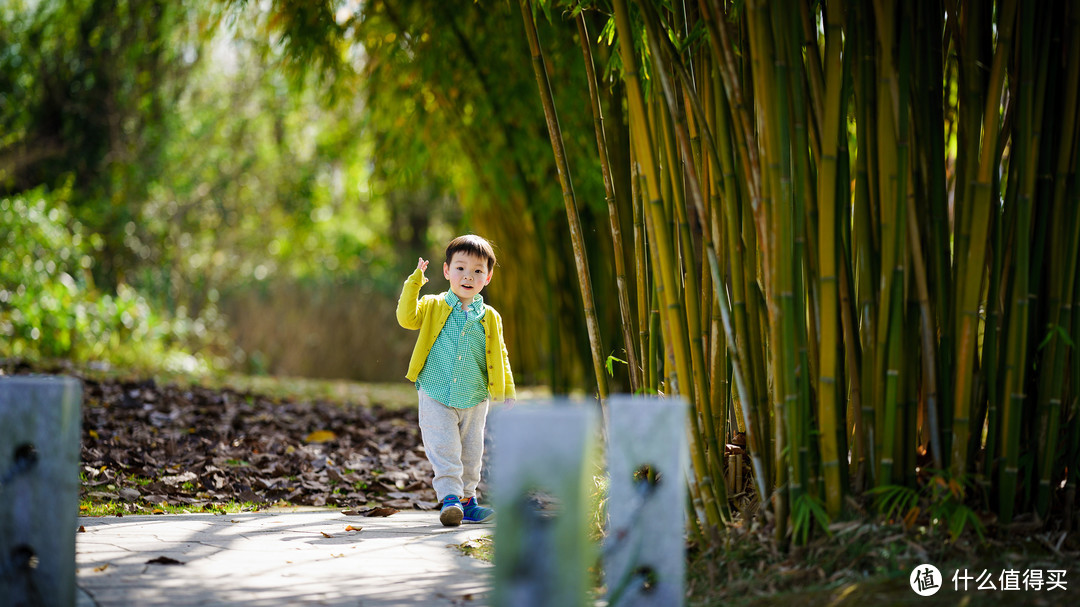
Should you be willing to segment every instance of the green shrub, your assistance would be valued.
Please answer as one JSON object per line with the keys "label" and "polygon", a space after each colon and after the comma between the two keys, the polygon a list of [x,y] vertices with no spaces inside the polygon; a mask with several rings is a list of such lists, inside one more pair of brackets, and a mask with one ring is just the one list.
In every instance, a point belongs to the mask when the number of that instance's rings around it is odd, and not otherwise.
{"label": "green shrub", "polygon": [[67,358],[79,361],[98,360],[121,366],[195,372],[209,370],[213,362],[184,352],[203,338],[202,319],[169,318],[157,312],[139,292],[121,283],[114,292],[101,292],[93,283],[94,253],[100,249],[100,239],[86,231],[67,209],[69,187],[50,191],[42,187],[0,201],[0,356],[33,359]]}

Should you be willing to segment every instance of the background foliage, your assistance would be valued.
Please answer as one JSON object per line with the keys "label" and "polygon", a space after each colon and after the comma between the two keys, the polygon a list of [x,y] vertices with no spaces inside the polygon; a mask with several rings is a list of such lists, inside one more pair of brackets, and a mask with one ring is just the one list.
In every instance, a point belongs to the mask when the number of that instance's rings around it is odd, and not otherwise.
{"label": "background foliage", "polygon": [[[62,206],[95,245],[87,250],[87,292],[94,298],[136,292],[164,323],[188,318],[206,331],[180,340],[216,369],[397,381],[407,360],[409,335],[392,330],[392,304],[417,255],[439,260],[443,243],[462,231],[485,234],[497,245],[501,269],[485,296],[491,304],[507,311],[509,345],[521,382],[549,382],[558,392],[588,386],[595,379],[581,369],[588,352],[553,162],[543,132],[543,118],[533,92],[527,50],[506,32],[506,20],[517,16],[505,3],[463,12],[440,2],[372,3],[104,2],[89,0],[12,1],[0,9],[0,195],[17,197],[37,187],[68,188],[62,202],[45,199],[47,208]],[[130,360],[138,356],[107,348],[78,353],[53,342],[54,333],[41,330],[18,347],[6,344],[3,353]],[[595,255],[604,256],[608,234],[587,207]],[[590,208],[603,209],[599,175],[581,181]],[[571,147],[581,164],[596,166],[583,128]],[[5,284],[30,288],[45,275],[3,276]],[[579,104],[587,101],[584,81],[568,77],[579,89]],[[588,125],[589,115],[570,111],[570,122]],[[563,35],[562,52],[576,51],[572,35]],[[612,328],[617,310],[600,301]],[[21,238],[23,218],[16,217],[15,238]]]}

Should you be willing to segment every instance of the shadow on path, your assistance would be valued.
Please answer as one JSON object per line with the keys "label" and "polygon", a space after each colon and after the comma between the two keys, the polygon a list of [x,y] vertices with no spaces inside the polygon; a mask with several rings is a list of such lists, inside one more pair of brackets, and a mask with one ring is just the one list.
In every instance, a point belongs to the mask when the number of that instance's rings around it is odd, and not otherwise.
{"label": "shadow on path", "polygon": [[[76,559],[79,607],[108,607],[132,605],[333,605],[378,606],[421,604],[435,606],[483,605],[490,586],[490,564],[461,555],[453,546],[491,533],[493,524],[448,528],[440,525],[435,512],[404,511],[385,518],[348,517],[334,510],[317,512],[171,515],[80,518],[86,532],[77,534]],[[182,564],[147,563],[162,556]],[[350,524],[361,531],[345,531]]]}

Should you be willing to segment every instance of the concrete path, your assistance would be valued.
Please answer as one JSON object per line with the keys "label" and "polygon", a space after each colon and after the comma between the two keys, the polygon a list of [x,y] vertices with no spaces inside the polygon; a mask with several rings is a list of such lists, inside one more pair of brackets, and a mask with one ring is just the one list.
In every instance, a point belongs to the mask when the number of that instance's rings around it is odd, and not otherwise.
{"label": "concrete path", "polygon": [[[397,606],[401,605],[466,606],[486,604],[491,572],[490,564],[461,554],[454,546],[492,533],[494,524],[468,525],[451,528],[440,526],[436,512],[405,511],[383,518],[342,515],[339,511],[320,510],[308,512],[174,515],[79,518],[85,531],[76,535],[78,607],[107,607],[137,605],[203,606],[222,605],[278,606],[299,605]],[[162,556],[183,564],[147,563]],[[346,531],[350,525],[361,531]]]}

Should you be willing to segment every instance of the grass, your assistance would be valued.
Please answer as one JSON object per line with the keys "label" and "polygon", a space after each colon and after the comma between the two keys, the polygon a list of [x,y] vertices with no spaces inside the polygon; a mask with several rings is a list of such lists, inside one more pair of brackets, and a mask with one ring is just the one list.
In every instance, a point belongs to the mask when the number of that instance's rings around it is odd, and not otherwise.
{"label": "grass", "polygon": [[455,546],[464,555],[484,561],[489,563],[493,563],[494,551],[494,540],[492,535],[486,535],[475,539],[471,539]]}
{"label": "grass", "polygon": [[[881,523],[866,518],[830,524],[831,537],[819,533],[804,546],[784,552],[776,549],[771,528],[732,526],[722,531],[716,543],[707,549],[691,547],[687,567],[688,606],[708,605],[778,607],[797,603],[803,607],[828,606],[993,604],[998,605],[1064,604],[1065,592],[1009,591],[978,590],[974,579],[967,592],[953,590],[953,574],[966,570],[972,577],[988,571],[996,584],[1005,570],[1064,569],[1074,573],[1080,563],[1075,553],[1053,545],[1060,534],[1000,530],[999,538],[982,540],[971,529],[954,540],[937,530]],[[933,564],[942,572],[942,589],[932,597],[918,597],[909,586],[910,573],[921,564]]]}
{"label": "grass", "polygon": [[[86,498],[80,498],[79,516],[95,517],[112,516],[210,513],[215,514],[234,514],[244,512],[253,512],[267,509],[266,505],[249,502],[230,501],[226,502],[209,502],[190,504],[175,504],[165,501],[153,504],[140,500],[136,502],[128,502],[112,500],[101,500]],[[274,506],[279,507],[289,506],[286,502]]]}

